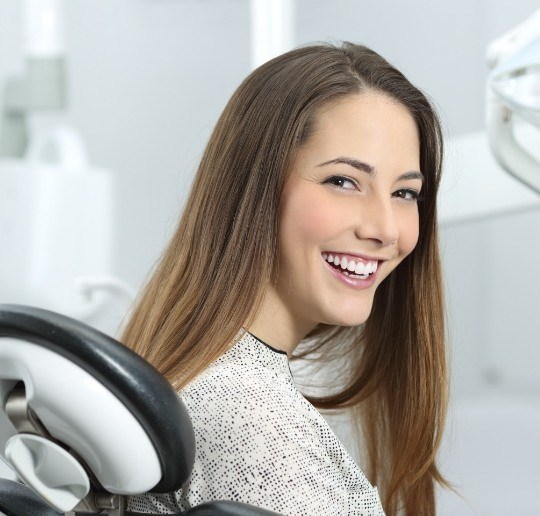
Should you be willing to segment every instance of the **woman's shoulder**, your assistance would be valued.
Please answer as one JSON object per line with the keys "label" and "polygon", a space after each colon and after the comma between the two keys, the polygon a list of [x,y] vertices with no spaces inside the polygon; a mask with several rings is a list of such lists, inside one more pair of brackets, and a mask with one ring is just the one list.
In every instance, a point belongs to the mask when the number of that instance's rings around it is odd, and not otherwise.
{"label": "woman's shoulder", "polygon": [[298,395],[289,366],[287,355],[268,346],[251,335],[247,333],[224,354],[199,374],[194,380],[180,391],[181,398],[215,396],[219,393],[227,393],[241,395],[267,394],[296,396]]}
{"label": "woman's shoulder", "polygon": [[295,385],[286,354],[272,349],[248,334],[249,339],[243,338],[228,351],[208,367],[179,393],[190,414],[196,432],[206,433],[215,430],[241,431],[269,436],[277,434],[302,433],[312,439],[316,438],[325,423],[318,411],[308,402]]}
{"label": "woman's shoulder", "polygon": [[219,360],[209,366],[179,393],[180,396],[191,412],[195,410],[202,404],[208,404],[226,406],[232,405],[236,406],[241,399],[250,404],[258,404],[270,398],[276,403],[285,398],[287,405],[301,396],[295,386],[290,373],[255,362],[227,360]]}
{"label": "woman's shoulder", "polygon": [[[326,514],[360,513],[376,514],[365,509],[378,506],[377,494],[316,409],[303,397],[294,384],[286,356],[261,344],[245,343],[236,345],[211,365],[180,393],[191,416],[197,444],[195,465],[188,485],[176,495],[180,506],[195,505],[209,499],[235,499],[261,506],[286,514],[310,514],[316,511]],[[242,478],[245,482],[235,483],[232,488],[229,478]],[[268,496],[269,492],[281,493],[278,499]]]}

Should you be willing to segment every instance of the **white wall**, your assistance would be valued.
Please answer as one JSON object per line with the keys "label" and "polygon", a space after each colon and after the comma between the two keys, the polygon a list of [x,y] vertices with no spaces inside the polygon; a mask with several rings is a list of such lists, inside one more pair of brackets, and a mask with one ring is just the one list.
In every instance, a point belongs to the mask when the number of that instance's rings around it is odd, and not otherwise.
{"label": "white wall", "polygon": [[158,254],[179,212],[204,145],[219,112],[249,66],[249,38],[248,13],[243,2],[224,0],[151,1],[147,0],[70,0],[68,13],[71,47],[69,58],[71,70],[72,102],[71,117],[86,137],[96,163],[105,165],[117,173],[120,185],[119,197],[118,270],[120,275],[135,284],[139,283]]}

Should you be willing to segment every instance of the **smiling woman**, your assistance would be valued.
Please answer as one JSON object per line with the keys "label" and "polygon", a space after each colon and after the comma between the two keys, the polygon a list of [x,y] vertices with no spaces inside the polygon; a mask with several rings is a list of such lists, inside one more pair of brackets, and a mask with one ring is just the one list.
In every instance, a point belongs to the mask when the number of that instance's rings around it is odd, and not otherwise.
{"label": "smiling woman", "polygon": [[[156,366],[176,386],[190,413],[196,435],[197,453],[192,476],[180,491],[166,495],[146,495],[129,499],[130,510],[170,513],[210,500],[226,499],[246,502],[286,514],[343,514],[424,516],[435,514],[434,482],[445,483],[435,464],[446,412],[446,364],[443,309],[436,221],[436,198],[443,156],[439,121],[427,98],[383,58],[366,47],[345,43],[339,46],[317,45],[300,48],[273,59],[253,72],[238,88],[219,119],[203,157],[178,228],[139,301],[124,334],[124,341]],[[288,360],[316,353],[320,358],[341,352],[349,365],[343,388],[322,397],[303,397],[293,383]],[[351,409],[362,425],[360,444],[367,453],[362,472],[316,409]]]}
{"label": "smiling woman", "polygon": [[415,122],[407,109],[383,93],[367,92],[360,95],[351,95],[333,103],[319,114],[313,135],[299,150],[282,194],[279,220],[277,265],[280,272],[274,283],[267,286],[261,310],[248,329],[264,340],[277,343],[290,354],[301,340],[319,324],[338,326],[356,326],[365,322],[370,313],[376,288],[414,248],[417,242],[419,226],[417,200],[422,186],[421,173],[408,171],[419,170],[420,148]]}

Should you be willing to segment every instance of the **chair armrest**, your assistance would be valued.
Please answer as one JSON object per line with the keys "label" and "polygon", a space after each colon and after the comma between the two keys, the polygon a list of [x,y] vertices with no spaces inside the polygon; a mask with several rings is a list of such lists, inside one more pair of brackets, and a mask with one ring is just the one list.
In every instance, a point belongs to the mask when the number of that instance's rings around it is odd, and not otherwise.
{"label": "chair armrest", "polygon": [[[153,445],[152,453],[156,454],[162,474],[155,479],[158,483],[145,489],[158,493],[174,491],[180,487],[189,476],[195,457],[195,438],[188,412],[174,389],[158,371],[134,352],[114,339],[85,324],[60,314],[37,308],[19,305],[0,304],[0,337],[14,338],[34,344],[64,358],[81,368],[98,381],[119,400],[136,420]],[[75,449],[74,443],[65,443]]]}

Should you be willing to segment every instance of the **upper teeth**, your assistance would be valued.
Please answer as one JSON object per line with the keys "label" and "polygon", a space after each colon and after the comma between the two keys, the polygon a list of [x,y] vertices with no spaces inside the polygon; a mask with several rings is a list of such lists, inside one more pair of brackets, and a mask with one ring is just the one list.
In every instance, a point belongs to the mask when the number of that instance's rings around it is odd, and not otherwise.
{"label": "upper teeth", "polygon": [[377,271],[378,261],[376,260],[363,260],[359,258],[349,259],[343,255],[335,255],[327,253],[323,253],[322,255],[325,260],[330,263],[333,263],[341,268],[341,269],[352,272],[358,275],[367,275]]}

